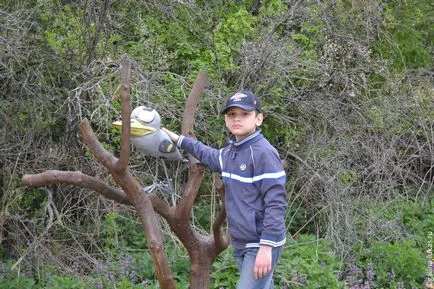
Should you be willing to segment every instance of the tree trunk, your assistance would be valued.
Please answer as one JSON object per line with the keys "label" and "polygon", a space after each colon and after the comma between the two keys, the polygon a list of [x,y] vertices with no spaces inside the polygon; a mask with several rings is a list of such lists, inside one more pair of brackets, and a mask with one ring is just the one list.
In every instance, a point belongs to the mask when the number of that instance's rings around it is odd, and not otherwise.
{"label": "tree trunk", "polygon": [[209,289],[210,283],[210,276],[212,269],[212,265],[214,261],[216,256],[212,255],[207,245],[199,247],[194,253],[190,255],[191,266],[190,273],[190,289]]}

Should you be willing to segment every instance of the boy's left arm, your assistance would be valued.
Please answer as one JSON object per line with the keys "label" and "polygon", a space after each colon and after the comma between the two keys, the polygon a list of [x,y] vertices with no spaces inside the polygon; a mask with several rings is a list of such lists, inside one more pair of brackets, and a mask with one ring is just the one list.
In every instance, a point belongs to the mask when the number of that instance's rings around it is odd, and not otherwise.
{"label": "boy's left arm", "polygon": [[271,255],[272,248],[282,246],[286,240],[286,235],[285,216],[287,205],[287,196],[285,188],[286,176],[279,156],[275,150],[263,153],[259,158],[255,158],[256,163],[255,175],[259,180],[259,186],[262,197],[264,201],[264,214],[263,229],[260,241],[260,246],[256,258],[254,270],[254,274],[256,278],[261,278],[271,270]]}
{"label": "boy's left arm", "polygon": [[260,240],[260,245],[267,245],[273,247],[278,247],[284,244],[286,240],[286,234],[285,217],[287,205],[287,195],[285,187],[286,181],[286,174],[283,168],[280,158],[276,152],[268,151],[256,160],[258,160],[258,164],[256,165],[257,171],[254,175],[259,175],[259,187],[262,198],[264,202],[264,217],[262,234]]}

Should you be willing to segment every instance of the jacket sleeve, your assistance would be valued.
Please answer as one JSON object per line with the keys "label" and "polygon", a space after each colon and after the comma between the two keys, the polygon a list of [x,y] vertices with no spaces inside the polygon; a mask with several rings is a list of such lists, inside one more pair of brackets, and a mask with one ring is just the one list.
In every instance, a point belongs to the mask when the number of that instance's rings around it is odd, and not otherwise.
{"label": "jacket sleeve", "polygon": [[258,157],[255,157],[255,175],[259,179],[258,183],[262,198],[264,202],[264,211],[263,228],[260,240],[260,244],[276,247],[283,245],[286,240],[286,234],[285,217],[287,205],[287,194],[285,189],[286,175],[282,165],[281,160],[276,150],[273,147],[272,149],[261,152]]}
{"label": "jacket sleeve", "polygon": [[221,172],[220,150],[212,148],[195,139],[181,135],[178,140],[177,146],[185,150],[196,158],[202,163],[209,167],[213,172]]}

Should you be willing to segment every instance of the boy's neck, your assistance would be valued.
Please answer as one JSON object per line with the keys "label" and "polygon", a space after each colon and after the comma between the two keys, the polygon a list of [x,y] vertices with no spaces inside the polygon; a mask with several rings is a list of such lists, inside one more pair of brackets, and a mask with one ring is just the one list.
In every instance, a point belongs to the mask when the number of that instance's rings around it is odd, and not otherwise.
{"label": "boy's neck", "polygon": [[241,141],[255,133],[259,130],[258,128],[248,134],[246,135],[240,136],[234,135],[235,141],[237,142]]}

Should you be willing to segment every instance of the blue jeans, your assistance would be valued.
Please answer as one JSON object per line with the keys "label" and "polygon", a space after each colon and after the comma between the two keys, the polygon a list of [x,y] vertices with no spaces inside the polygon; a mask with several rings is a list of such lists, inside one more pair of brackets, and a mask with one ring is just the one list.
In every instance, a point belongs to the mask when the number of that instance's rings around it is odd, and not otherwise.
{"label": "blue jeans", "polygon": [[273,273],[279,259],[282,249],[282,245],[281,247],[272,248],[272,270],[266,275],[260,279],[254,279],[254,266],[257,253],[259,248],[234,249],[233,255],[237,263],[237,265],[240,271],[240,277],[237,283],[237,289],[274,289],[273,277]]}

